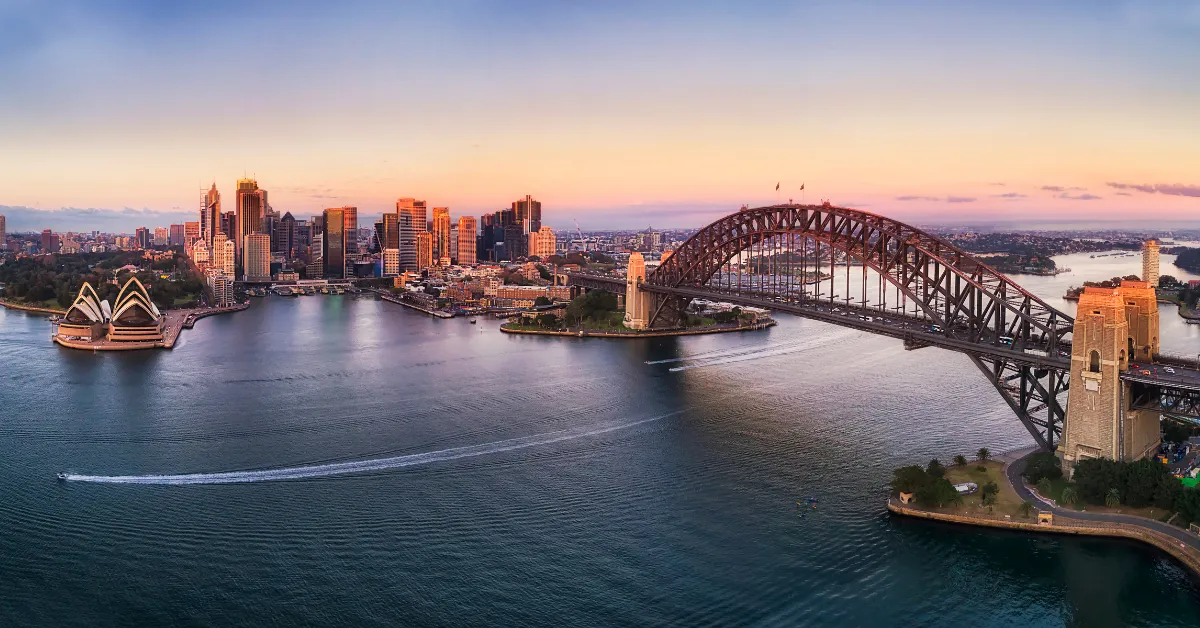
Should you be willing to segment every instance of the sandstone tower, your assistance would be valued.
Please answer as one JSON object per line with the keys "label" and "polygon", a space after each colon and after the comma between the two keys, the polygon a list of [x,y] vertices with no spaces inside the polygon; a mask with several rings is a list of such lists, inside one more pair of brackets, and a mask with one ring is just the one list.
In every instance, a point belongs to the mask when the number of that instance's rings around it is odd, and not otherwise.
{"label": "sandstone tower", "polygon": [[649,324],[649,296],[639,289],[639,282],[644,280],[646,275],[644,258],[640,252],[632,252],[628,262],[625,301],[625,315],[624,322],[625,326],[631,329],[640,330],[646,329]]}
{"label": "sandstone tower", "polygon": [[1072,336],[1072,347],[1069,402],[1060,448],[1064,468],[1069,474],[1075,463],[1083,459],[1100,457],[1122,460],[1139,460],[1159,445],[1159,420],[1156,412],[1129,410],[1130,396],[1128,386],[1120,380],[1120,374],[1128,370],[1131,364],[1145,363],[1159,351],[1159,318],[1154,290],[1147,282],[1125,281],[1116,289],[1087,287],[1080,298]]}

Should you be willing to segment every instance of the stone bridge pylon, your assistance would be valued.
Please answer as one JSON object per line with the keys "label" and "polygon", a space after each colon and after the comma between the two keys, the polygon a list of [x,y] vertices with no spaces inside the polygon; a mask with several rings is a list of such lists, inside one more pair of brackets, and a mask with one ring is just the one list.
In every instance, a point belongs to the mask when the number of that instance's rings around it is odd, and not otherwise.
{"label": "stone bridge pylon", "polygon": [[1070,397],[1060,449],[1064,469],[1068,474],[1076,462],[1089,458],[1106,458],[1118,460],[1137,460],[1152,452],[1159,445],[1160,435],[1158,412],[1131,409],[1131,385],[1120,377],[1135,365],[1145,369],[1159,352],[1159,316],[1155,291],[1146,281],[1123,281],[1118,288],[1087,287],[1080,296],[1072,337]]}

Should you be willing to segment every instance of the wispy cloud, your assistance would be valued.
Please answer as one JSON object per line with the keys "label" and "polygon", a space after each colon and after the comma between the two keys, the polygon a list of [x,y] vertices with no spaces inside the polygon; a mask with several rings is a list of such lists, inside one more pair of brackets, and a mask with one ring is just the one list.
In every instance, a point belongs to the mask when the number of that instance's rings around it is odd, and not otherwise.
{"label": "wispy cloud", "polygon": [[904,196],[899,196],[894,200],[901,201],[931,201],[936,202],[942,200],[938,197],[921,196],[913,195],[908,195]]}
{"label": "wispy cloud", "polygon": [[1086,193],[1075,195],[1067,193],[1058,194],[1058,198],[1073,200],[1081,200],[1086,201],[1103,199],[1101,198],[1103,197]]}
{"label": "wispy cloud", "polygon": [[1110,187],[1122,190],[1134,190],[1151,194],[1158,193],[1166,195],[1190,197],[1200,198],[1200,186],[1196,185],[1176,184],[1127,184],[1115,182],[1109,182],[1106,184]]}
{"label": "wispy cloud", "polygon": [[966,203],[975,202],[977,198],[971,197],[949,196],[945,199],[949,203]]}
{"label": "wispy cloud", "polygon": [[1007,184],[1003,182],[993,182],[988,185],[1000,187],[1005,187]]}
{"label": "wispy cloud", "polygon": [[1012,192],[1000,194],[990,195],[994,198],[1002,198],[1012,200],[1024,198],[1027,198],[1027,195],[1020,193]]}
{"label": "wispy cloud", "polygon": [[1084,187],[1070,186],[1044,185],[1040,190],[1057,193],[1061,193],[1071,191],[1085,191],[1088,189]]}

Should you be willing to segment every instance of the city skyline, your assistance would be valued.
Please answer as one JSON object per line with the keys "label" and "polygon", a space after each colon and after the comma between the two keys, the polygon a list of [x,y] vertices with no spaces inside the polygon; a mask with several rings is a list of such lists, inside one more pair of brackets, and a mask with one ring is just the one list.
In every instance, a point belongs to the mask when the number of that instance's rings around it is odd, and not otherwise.
{"label": "city skyline", "polygon": [[[869,10],[830,3],[740,3],[736,6],[497,4],[397,8],[375,3],[352,4],[350,11],[268,4],[239,7],[240,21],[221,2],[183,8],[134,3],[106,7],[18,3],[0,9],[13,37],[0,52],[1,129],[10,148],[0,158],[0,203],[12,230],[45,227],[62,217],[116,225],[180,222],[212,179],[233,198],[228,182],[247,176],[263,181],[277,208],[301,215],[336,206],[357,206],[363,218],[378,216],[403,195],[425,198],[465,215],[481,215],[528,191],[556,209],[556,228],[571,227],[571,217],[593,229],[700,226],[740,205],[821,199],[913,221],[1065,219],[1117,219],[1128,214],[1164,222],[1188,220],[1200,205],[1191,60],[1200,55],[1200,9],[1182,2],[964,7],[949,3],[879,4]],[[397,54],[392,34],[400,23],[427,33],[432,44]],[[257,76],[255,100],[234,99],[245,71]],[[307,46],[316,35],[350,43],[334,50]],[[522,28],[538,33],[512,46],[510,34]],[[194,99],[196,86],[231,98]],[[37,211],[49,213],[41,225],[25,225]]]}

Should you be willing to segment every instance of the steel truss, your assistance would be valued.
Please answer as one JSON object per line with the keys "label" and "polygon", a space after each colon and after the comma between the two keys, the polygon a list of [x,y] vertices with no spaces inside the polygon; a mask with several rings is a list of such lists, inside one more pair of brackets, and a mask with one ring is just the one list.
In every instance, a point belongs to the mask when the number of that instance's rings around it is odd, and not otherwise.
{"label": "steel truss", "polygon": [[[822,256],[827,254],[830,270],[840,254],[845,261],[846,303],[853,301],[849,260],[862,264],[861,304],[866,305],[868,290],[867,267],[895,289],[904,305],[930,320],[946,337],[986,345],[1001,343],[1058,358],[1060,350],[1068,350],[1073,318],[1042,301],[1002,274],[949,243],[909,225],[866,211],[825,205],[780,205],[742,210],[714,222],[692,236],[643,281],[648,288],[712,289],[714,299],[731,290],[771,295],[779,303],[820,297],[819,282],[815,297],[804,290],[809,277],[807,267],[801,273],[799,290],[792,269],[783,278],[773,265],[783,249],[787,259],[814,260],[816,282],[823,281]],[[964,350],[992,383],[1041,446],[1051,450],[1061,434],[1070,372],[1065,368],[1041,368],[1021,360],[992,358]],[[657,294],[651,305],[651,327],[676,326],[691,298]],[[747,286],[741,273],[743,252],[759,253]],[[737,256],[737,286],[733,287],[730,263]]]}

